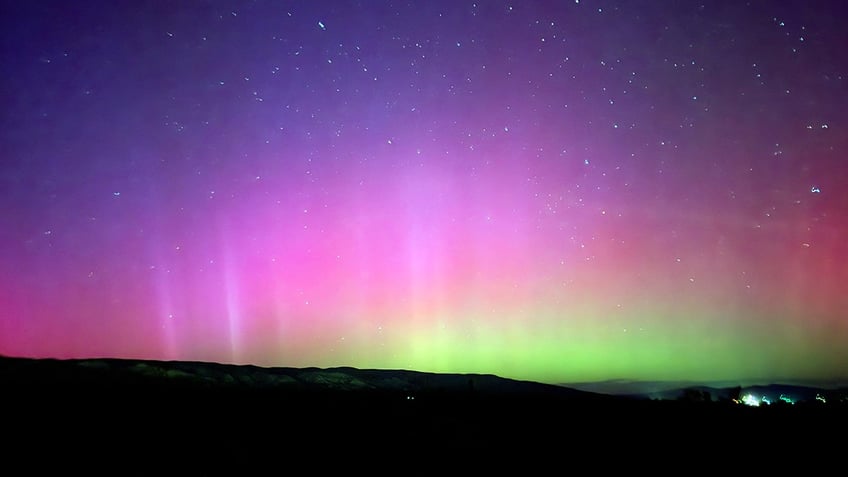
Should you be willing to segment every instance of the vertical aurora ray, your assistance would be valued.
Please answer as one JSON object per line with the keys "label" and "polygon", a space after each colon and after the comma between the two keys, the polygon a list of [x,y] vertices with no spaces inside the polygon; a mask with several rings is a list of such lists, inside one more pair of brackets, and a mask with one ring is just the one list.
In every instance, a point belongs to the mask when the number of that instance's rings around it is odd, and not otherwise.
{"label": "vertical aurora ray", "polygon": [[238,277],[234,268],[233,258],[225,245],[223,271],[224,275],[223,284],[224,284],[223,293],[225,300],[226,318],[228,326],[227,328],[230,348],[231,361],[237,363],[242,362],[241,355],[241,312],[239,300]]}
{"label": "vertical aurora ray", "polygon": [[159,325],[162,333],[161,341],[163,345],[164,359],[171,360],[178,359],[178,353],[176,337],[176,333],[174,325],[174,319],[178,314],[175,308],[171,294],[173,289],[166,275],[161,273],[155,280],[155,284],[157,292],[157,297]]}

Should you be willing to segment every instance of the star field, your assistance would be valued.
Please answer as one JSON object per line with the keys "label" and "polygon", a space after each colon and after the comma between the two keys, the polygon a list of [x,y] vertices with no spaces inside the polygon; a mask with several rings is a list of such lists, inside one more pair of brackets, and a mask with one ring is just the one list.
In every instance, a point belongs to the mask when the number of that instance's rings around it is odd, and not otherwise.
{"label": "star field", "polygon": [[826,1],[582,1],[275,2],[2,2],[0,192],[0,354],[38,357],[100,357],[201,360],[274,366],[346,366],[485,373],[548,382],[611,379],[830,379],[848,376],[848,191],[848,63],[844,5]]}

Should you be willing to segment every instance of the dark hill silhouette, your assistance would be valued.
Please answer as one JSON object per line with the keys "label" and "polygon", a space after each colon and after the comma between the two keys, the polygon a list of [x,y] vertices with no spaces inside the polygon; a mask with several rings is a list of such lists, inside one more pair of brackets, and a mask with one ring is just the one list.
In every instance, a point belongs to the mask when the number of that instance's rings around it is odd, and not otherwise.
{"label": "dark hill silhouette", "polygon": [[[745,436],[818,436],[848,416],[845,405],[750,408],[727,401],[704,401],[632,399],[580,391],[564,387],[478,374],[443,374],[401,370],[363,370],[352,368],[268,368],[196,362],[172,362],[108,359],[70,360],[0,358],[0,384],[3,390],[6,465],[20,464],[36,475],[52,469],[89,471],[94,463],[120,462],[105,470],[121,474],[173,474],[178,463],[194,475],[243,475],[260,471],[305,469],[327,475],[331,467],[346,473],[459,473],[454,460],[476,474],[486,469],[501,471],[500,458],[521,458],[526,472],[530,464],[560,465],[563,459],[580,459],[592,453],[640,458],[658,452],[705,458],[748,456],[750,443],[738,445]],[[791,440],[792,452],[817,452],[816,463],[828,460],[820,439]],[[769,452],[789,441],[767,440]]]}
{"label": "dark hill silhouette", "polygon": [[29,386],[106,386],[110,388],[175,386],[182,389],[253,390],[269,390],[295,392],[312,392],[353,391],[383,393],[401,393],[405,395],[443,393],[460,396],[473,393],[489,396],[532,395],[575,400],[611,400],[608,396],[535,382],[509,379],[487,374],[452,374],[397,370],[356,369],[351,367],[317,368],[264,367],[200,362],[135,360],[123,359],[79,359],[75,360],[35,359],[0,357],[0,378],[6,383]]}

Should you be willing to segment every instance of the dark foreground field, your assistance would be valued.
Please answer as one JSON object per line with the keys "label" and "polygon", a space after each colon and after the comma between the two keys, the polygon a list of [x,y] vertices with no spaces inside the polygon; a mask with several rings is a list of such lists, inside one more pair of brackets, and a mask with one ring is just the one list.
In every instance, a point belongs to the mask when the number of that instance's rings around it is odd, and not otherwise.
{"label": "dark foreground field", "polygon": [[763,469],[801,463],[807,471],[845,461],[847,412],[845,405],[805,405],[750,408],[728,402],[706,403],[625,399],[482,375],[442,375],[397,371],[286,369],[227,366],[204,363],[166,363],[108,360],[82,362],[1,358],[0,373],[5,401],[3,426],[5,463],[13,468],[22,464],[28,475],[50,470],[158,475],[234,475],[331,474],[454,474],[500,471],[517,464],[525,471],[548,469],[569,473],[588,468],[600,472],[626,468],[674,471],[677,462],[684,462],[688,472],[704,467],[727,472],[741,466]]}

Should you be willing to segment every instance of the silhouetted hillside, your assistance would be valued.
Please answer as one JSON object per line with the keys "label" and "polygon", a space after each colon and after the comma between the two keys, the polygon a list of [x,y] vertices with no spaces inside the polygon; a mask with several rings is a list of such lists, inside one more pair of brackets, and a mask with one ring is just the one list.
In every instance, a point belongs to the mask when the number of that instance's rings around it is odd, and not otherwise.
{"label": "silhouetted hillside", "polygon": [[[728,401],[708,402],[666,401],[615,397],[488,375],[438,374],[399,370],[362,370],[351,368],[267,368],[191,362],[166,362],[106,359],[88,360],[40,360],[0,358],[0,375],[7,412],[3,430],[10,439],[6,454],[25,461],[33,473],[54,468],[87,470],[101,459],[123,462],[120,473],[156,473],[176,462],[197,476],[223,471],[229,475],[261,470],[306,468],[350,472],[364,468],[370,473],[428,473],[444,471],[448,456],[459,456],[463,468],[499,470],[500,457],[520,458],[526,464],[578,458],[596,451],[634,456],[661,450],[683,455],[719,452],[721,457],[742,456],[749,452],[738,444],[749,435],[813,436],[845,422],[845,405],[751,408]],[[797,440],[792,443],[793,452],[811,452],[813,440]],[[830,455],[817,448],[819,463]],[[55,458],[70,453],[71,461]],[[771,446],[786,444],[768,441]]]}
{"label": "silhouetted hillside", "polygon": [[546,396],[551,398],[589,400],[610,400],[607,396],[534,382],[508,379],[492,375],[472,374],[445,374],[400,370],[362,370],[350,367],[324,368],[267,368],[249,365],[235,365],[201,362],[94,359],[69,360],[9,358],[0,357],[0,378],[9,385],[22,386],[92,386],[116,389],[120,387],[154,389],[160,387],[218,390],[309,392],[352,391],[382,393],[400,393],[404,395],[446,393],[457,395],[478,394],[490,396],[529,395]]}

